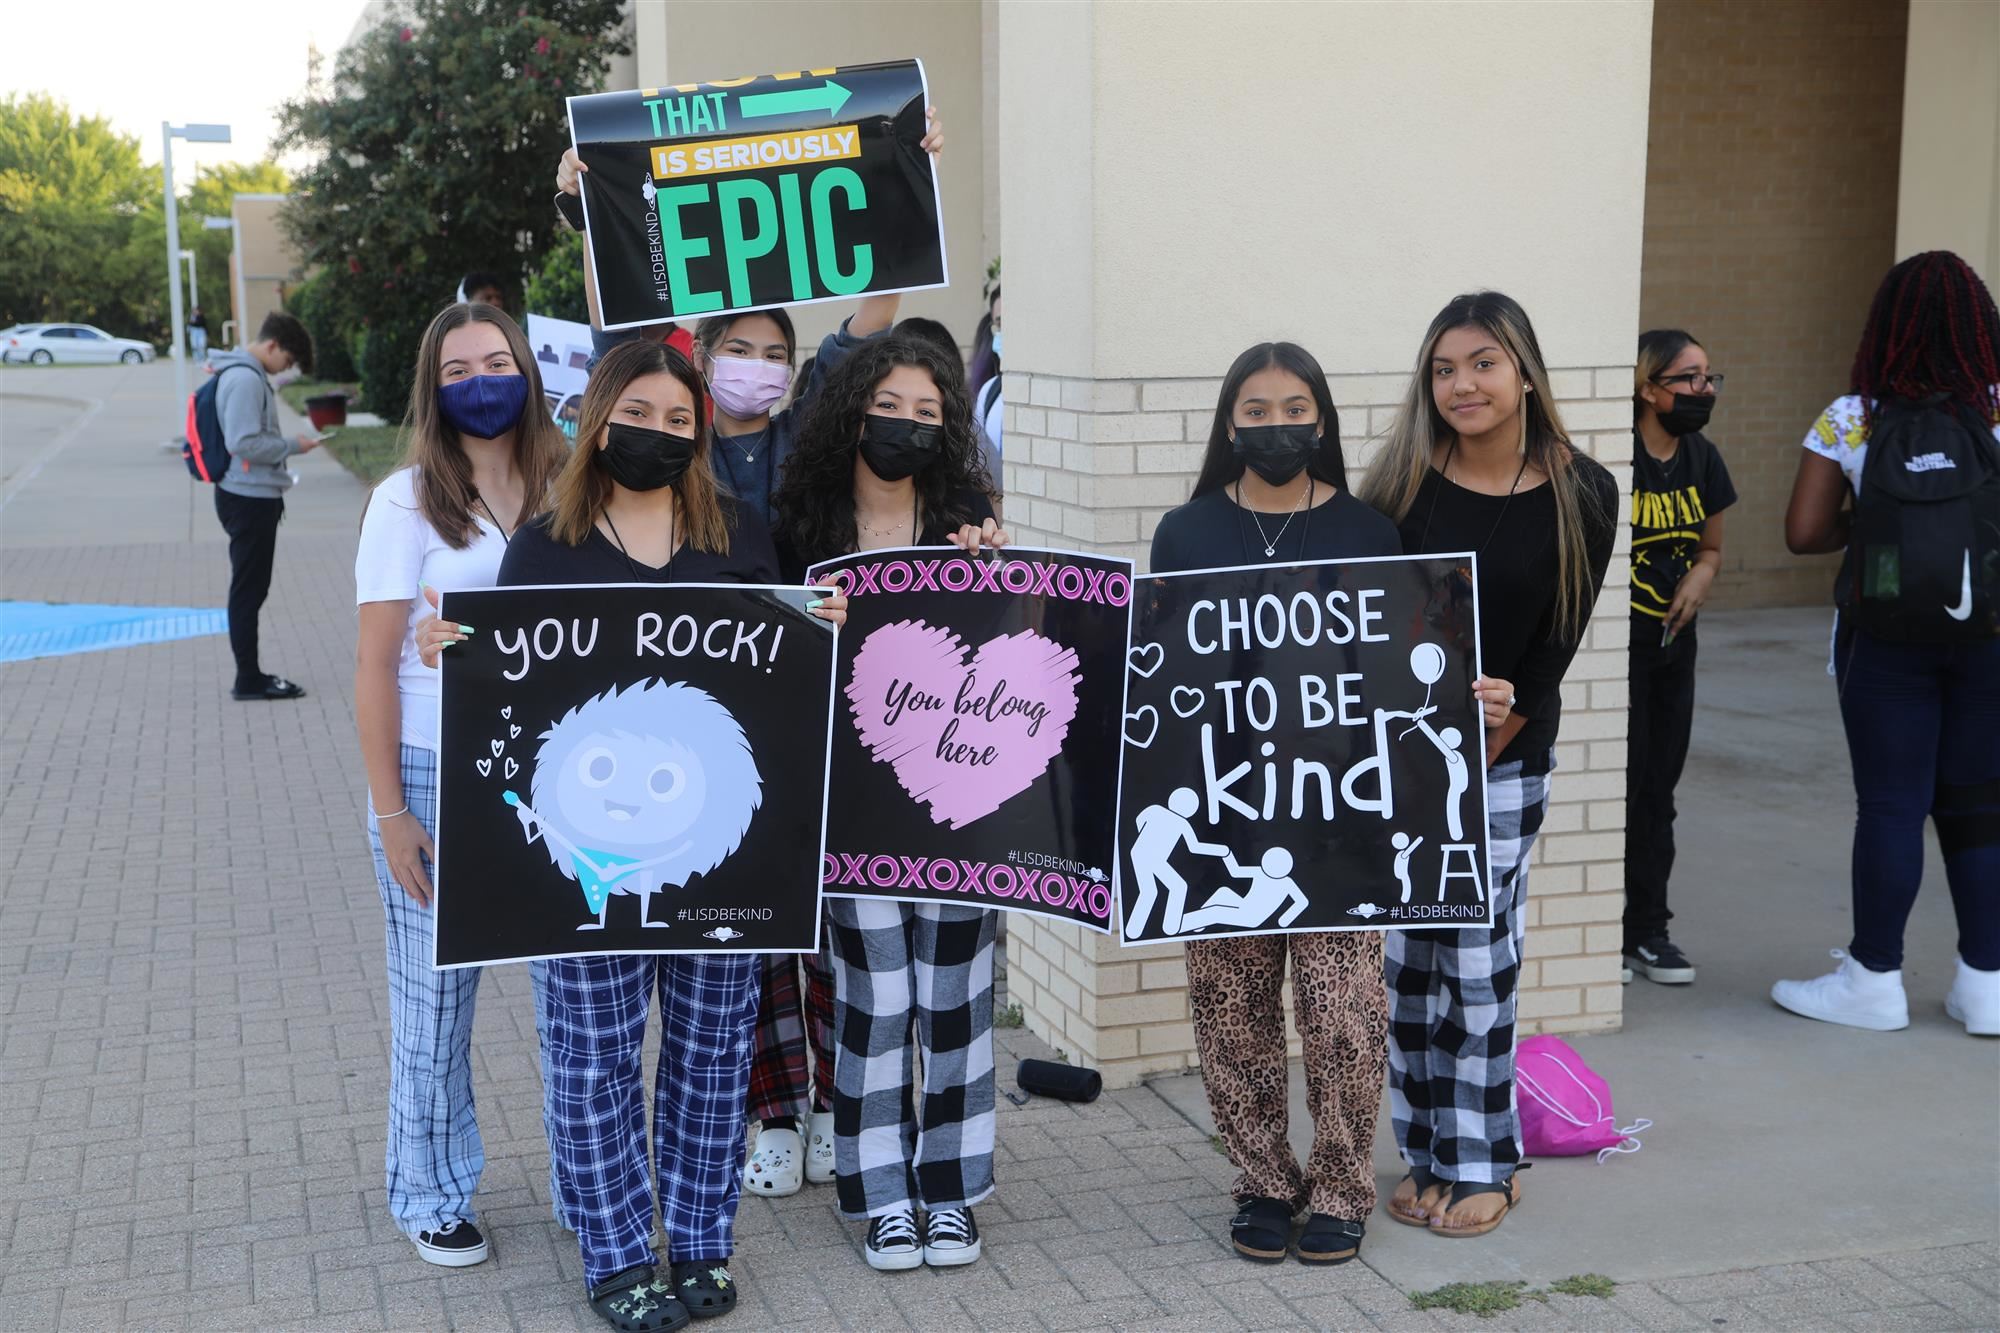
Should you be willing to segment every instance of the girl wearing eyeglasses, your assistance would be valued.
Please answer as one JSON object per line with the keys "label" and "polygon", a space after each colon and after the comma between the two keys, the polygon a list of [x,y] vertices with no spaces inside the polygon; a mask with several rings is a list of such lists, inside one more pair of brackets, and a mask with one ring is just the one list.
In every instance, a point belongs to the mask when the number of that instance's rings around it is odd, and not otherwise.
{"label": "girl wearing eyeglasses", "polygon": [[1674,793],[1685,762],[1691,733],[1697,641],[1694,622],[1721,566],[1724,512],[1737,498],[1720,450],[1702,434],[1723,383],[1703,347],[1682,329],[1658,329],[1641,334],[1635,371],[1634,418],[1626,856],[1626,903],[1623,926],[1626,981],[1637,972],[1660,984],[1691,984],[1696,970],[1668,935],[1667,888],[1674,857]]}

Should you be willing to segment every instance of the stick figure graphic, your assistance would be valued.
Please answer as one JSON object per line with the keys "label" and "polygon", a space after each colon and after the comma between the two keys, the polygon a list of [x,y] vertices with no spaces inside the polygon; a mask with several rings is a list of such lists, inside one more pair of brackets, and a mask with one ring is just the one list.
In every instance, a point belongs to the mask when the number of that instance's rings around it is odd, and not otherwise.
{"label": "stick figure graphic", "polygon": [[1419,837],[1412,841],[1407,833],[1399,831],[1392,836],[1392,845],[1398,849],[1394,859],[1394,873],[1401,887],[1401,902],[1407,903],[1411,901],[1412,887],[1409,872],[1410,861],[1417,848],[1424,842],[1424,838]]}
{"label": "stick figure graphic", "polygon": [[1432,689],[1445,672],[1446,660],[1443,650],[1434,643],[1424,642],[1411,649],[1409,662],[1413,675],[1426,686],[1426,698],[1423,707],[1408,712],[1380,711],[1380,718],[1407,718],[1412,724],[1397,734],[1399,740],[1418,730],[1439,752],[1447,768],[1448,782],[1445,811],[1450,836],[1455,840],[1463,838],[1461,800],[1470,783],[1469,768],[1460,750],[1464,736],[1456,726],[1437,730],[1428,721],[1437,709],[1430,701]]}
{"label": "stick figure graphic", "polygon": [[1137,833],[1129,852],[1140,893],[1125,921],[1126,938],[1136,939],[1144,930],[1160,887],[1167,889],[1162,924],[1168,935],[1181,932],[1187,885],[1170,863],[1171,855],[1184,843],[1192,852],[1226,859],[1229,848],[1200,841],[1190,821],[1199,808],[1199,797],[1190,787],[1175,788],[1164,807],[1155,804],[1141,811],[1135,819]]}
{"label": "stick figure graphic", "polygon": [[1182,917],[1180,933],[1194,932],[1213,925],[1231,925],[1253,930],[1266,924],[1281,907],[1285,910],[1278,920],[1278,927],[1287,927],[1310,906],[1307,897],[1289,876],[1294,866],[1294,856],[1283,847],[1266,850],[1255,870],[1245,869],[1229,856],[1223,857],[1231,875],[1252,880],[1249,889],[1241,893],[1227,888],[1218,888],[1201,908]]}

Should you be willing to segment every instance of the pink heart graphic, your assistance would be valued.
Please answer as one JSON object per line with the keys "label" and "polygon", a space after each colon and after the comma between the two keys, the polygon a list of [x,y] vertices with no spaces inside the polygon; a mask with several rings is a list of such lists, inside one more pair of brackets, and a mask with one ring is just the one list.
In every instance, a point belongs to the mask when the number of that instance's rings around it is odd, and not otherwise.
{"label": "pink heart graphic", "polygon": [[1032,784],[1059,752],[1077,712],[1078,660],[1074,651],[1030,630],[990,639],[967,662],[965,644],[954,631],[906,620],[881,627],[870,635],[855,656],[853,676],[846,692],[860,737],[877,761],[891,764],[900,785],[915,799],[928,804],[934,821],[959,828],[988,814]]}

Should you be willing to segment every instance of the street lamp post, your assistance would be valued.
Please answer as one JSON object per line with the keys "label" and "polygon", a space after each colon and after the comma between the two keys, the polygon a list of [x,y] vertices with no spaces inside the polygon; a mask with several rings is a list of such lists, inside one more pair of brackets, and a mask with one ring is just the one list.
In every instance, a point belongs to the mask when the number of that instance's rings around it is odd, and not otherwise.
{"label": "street lamp post", "polygon": [[185,353],[185,317],[180,286],[178,220],[171,152],[173,139],[180,138],[192,143],[231,143],[231,127],[220,124],[189,124],[178,128],[163,120],[162,129],[167,273],[170,292],[170,333],[176,380],[175,420],[188,397],[187,360]]}

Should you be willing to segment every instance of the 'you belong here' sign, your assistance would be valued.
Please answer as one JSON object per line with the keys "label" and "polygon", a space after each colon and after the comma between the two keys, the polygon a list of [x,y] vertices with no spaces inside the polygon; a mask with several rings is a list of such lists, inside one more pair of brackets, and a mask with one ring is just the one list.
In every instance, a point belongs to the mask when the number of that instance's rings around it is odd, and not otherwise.
{"label": "'you belong here' sign", "polygon": [[1127,942],[1316,930],[1479,926],[1490,922],[1483,725],[1471,685],[1479,671],[1472,555],[1334,561],[1153,575],[1135,579],[1119,829],[1118,885]]}
{"label": "'you belong here' sign", "polygon": [[607,329],[722,313],[944,286],[946,273],[940,199],[931,158],[922,148],[928,92],[921,61],[905,60],[568,98],[572,140],[587,169],[582,181],[589,253]]}

